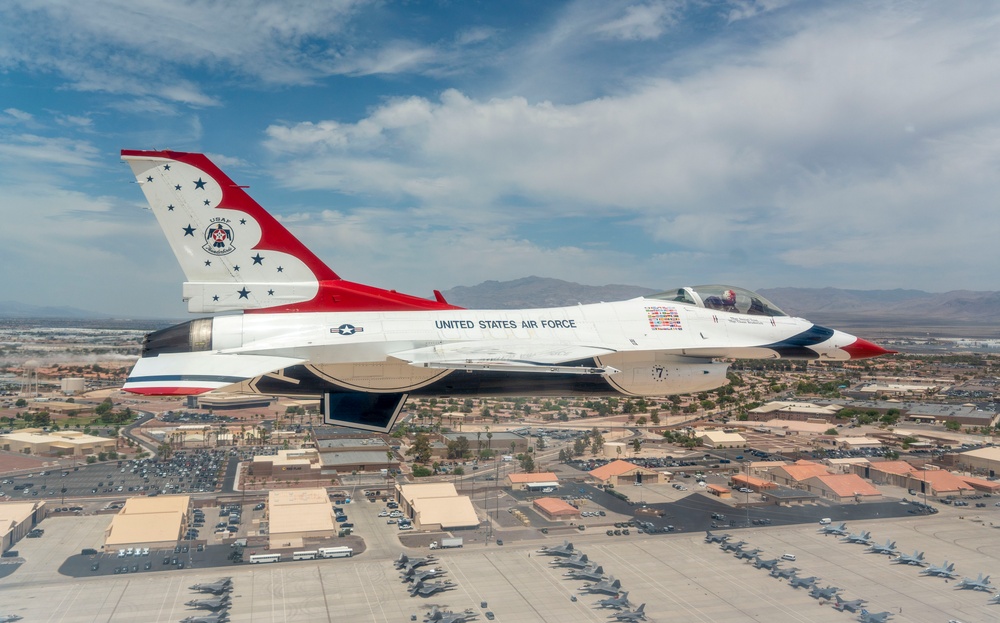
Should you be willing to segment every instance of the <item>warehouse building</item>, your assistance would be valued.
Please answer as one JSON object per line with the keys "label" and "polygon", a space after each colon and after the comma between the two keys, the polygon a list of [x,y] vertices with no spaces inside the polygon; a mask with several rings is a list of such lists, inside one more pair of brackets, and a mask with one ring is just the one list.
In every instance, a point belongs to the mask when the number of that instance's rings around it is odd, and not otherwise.
{"label": "warehouse building", "polygon": [[0,503],[0,552],[6,552],[38,524],[45,516],[44,510],[45,504],[44,500],[34,502],[10,502]]}
{"label": "warehouse building", "polygon": [[533,508],[543,516],[551,521],[557,521],[575,519],[579,518],[581,514],[579,509],[560,499],[556,498],[547,497],[537,499],[533,501]]}
{"label": "warehouse building", "polygon": [[548,492],[554,491],[559,485],[558,478],[555,473],[549,472],[539,473],[516,473],[508,474],[506,481],[511,490],[524,491],[541,491],[548,490]]}
{"label": "warehouse building", "polygon": [[742,448],[747,446],[747,442],[745,438],[738,433],[730,433],[722,431],[705,431],[697,433],[698,438],[705,447],[718,449],[725,448]]}
{"label": "warehouse building", "polygon": [[116,447],[116,440],[85,434],[81,432],[67,430],[51,432],[45,432],[40,429],[24,429],[20,431],[0,436],[0,448],[7,451],[42,456],[65,456],[82,457],[96,455],[102,452],[114,451]]}
{"label": "warehouse building", "polygon": [[189,495],[164,495],[153,497],[141,497],[129,498],[121,510],[113,518],[105,532],[105,552],[111,552],[129,547],[147,547],[151,549],[172,548],[177,544],[188,521],[190,502]]}
{"label": "warehouse building", "polygon": [[458,495],[453,483],[427,483],[425,484],[397,484],[395,490],[395,499],[404,515],[412,520],[415,528],[426,530],[449,530],[472,529],[479,526],[479,518],[468,496]]}
{"label": "warehouse building", "polygon": [[623,460],[617,460],[590,471],[589,475],[600,484],[617,486],[625,484],[659,484],[664,476],[654,470],[633,464]]}
{"label": "warehouse building", "polygon": [[808,478],[798,484],[800,489],[815,493],[821,497],[841,503],[853,502],[882,501],[882,493],[868,482],[855,474],[828,474]]}
{"label": "warehouse building", "polygon": [[270,490],[268,500],[269,526],[269,544],[272,549],[301,547],[305,538],[321,538],[333,536],[336,532],[336,527],[333,510],[325,488],[313,488],[309,489]]}

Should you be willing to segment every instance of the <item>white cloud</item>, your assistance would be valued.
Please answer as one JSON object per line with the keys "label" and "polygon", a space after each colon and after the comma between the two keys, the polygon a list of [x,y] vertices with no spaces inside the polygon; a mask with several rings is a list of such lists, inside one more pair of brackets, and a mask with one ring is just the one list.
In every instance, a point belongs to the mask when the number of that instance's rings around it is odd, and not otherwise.
{"label": "white cloud", "polygon": [[633,5],[626,7],[623,15],[598,26],[594,30],[597,34],[610,38],[629,40],[638,40],[657,39],[670,26],[676,21],[677,14],[682,7],[681,3],[674,1],[660,1]]}

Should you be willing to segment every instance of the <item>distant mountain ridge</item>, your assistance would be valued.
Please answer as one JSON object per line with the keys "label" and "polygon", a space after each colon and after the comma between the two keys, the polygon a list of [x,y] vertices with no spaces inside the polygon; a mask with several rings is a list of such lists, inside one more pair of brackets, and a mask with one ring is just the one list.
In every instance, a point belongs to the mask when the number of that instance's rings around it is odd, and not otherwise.
{"label": "distant mountain ridge", "polygon": [[40,306],[11,301],[0,301],[0,318],[30,318],[93,319],[110,318],[110,315],[66,306]]}
{"label": "distant mountain ridge", "polygon": [[530,308],[574,305],[580,303],[594,303],[621,300],[659,292],[655,290],[638,286],[622,285],[589,286],[557,279],[533,276],[509,281],[487,281],[474,286],[459,286],[443,292],[449,303],[467,308],[490,309],[507,309]]}

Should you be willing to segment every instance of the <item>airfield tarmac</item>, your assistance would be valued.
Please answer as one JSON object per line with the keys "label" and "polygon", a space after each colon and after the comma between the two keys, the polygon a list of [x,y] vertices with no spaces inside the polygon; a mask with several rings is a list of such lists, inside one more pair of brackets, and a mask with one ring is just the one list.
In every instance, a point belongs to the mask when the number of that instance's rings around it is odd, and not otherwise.
{"label": "airfield tarmac", "polygon": [[[563,570],[549,566],[551,558],[536,553],[541,544],[559,545],[562,536],[496,545],[479,543],[454,550],[434,551],[456,589],[424,599],[409,597],[391,562],[399,550],[376,548],[353,558],[169,571],[163,573],[71,578],[56,573],[61,562],[84,546],[99,542],[108,518],[86,516],[48,519],[44,538],[22,540],[17,546],[26,561],[14,574],[0,580],[0,614],[17,614],[30,622],[70,623],[104,621],[174,622],[196,613],[183,604],[196,596],[187,587],[231,574],[234,584],[231,622],[292,622],[339,621],[404,622],[416,613],[419,619],[435,605],[458,611],[469,608],[481,614],[493,610],[497,621],[562,623],[606,621],[610,611],[591,607],[601,596],[579,594],[583,582],[563,579]],[[571,535],[574,545],[620,580],[634,604],[645,602],[649,620],[730,623],[751,621],[846,622],[857,618],[810,598],[804,589],[795,589],[704,541],[702,533],[609,537],[595,530]],[[869,611],[893,611],[893,621],[986,623],[1000,618],[1000,605],[987,605],[988,593],[954,589],[956,581],[920,576],[918,568],[891,564],[887,556],[865,553],[863,546],[840,543],[836,537],[819,535],[815,524],[727,529],[733,536],[763,550],[767,559],[794,552],[800,576],[820,576],[820,586],[839,586],[845,599],[867,599]],[[960,576],[1000,572],[1000,532],[991,526],[991,519],[1000,525],[1000,510],[990,506],[973,521],[974,513],[944,506],[938,515],[851,522],[850,530],[868,529],[877,543],[893,538],[901,551],[924,550],[931,565],[953,560]],[[425,550],[410,550],[410,555],[427,555]]]}

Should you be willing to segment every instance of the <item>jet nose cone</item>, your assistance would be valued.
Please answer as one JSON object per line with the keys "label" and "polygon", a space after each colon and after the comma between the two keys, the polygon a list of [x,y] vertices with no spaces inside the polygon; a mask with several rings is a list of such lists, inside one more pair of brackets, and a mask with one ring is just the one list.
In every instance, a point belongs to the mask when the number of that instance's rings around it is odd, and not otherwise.
{"label": "jet nose cone", "polygon": [[888,354],[896,354],[897,351],[888,350],[864,339],[858,338],[855,342],[847,346],[842,347],[842,350],[848,353],[851,359],[859,359],[870,358]]}

